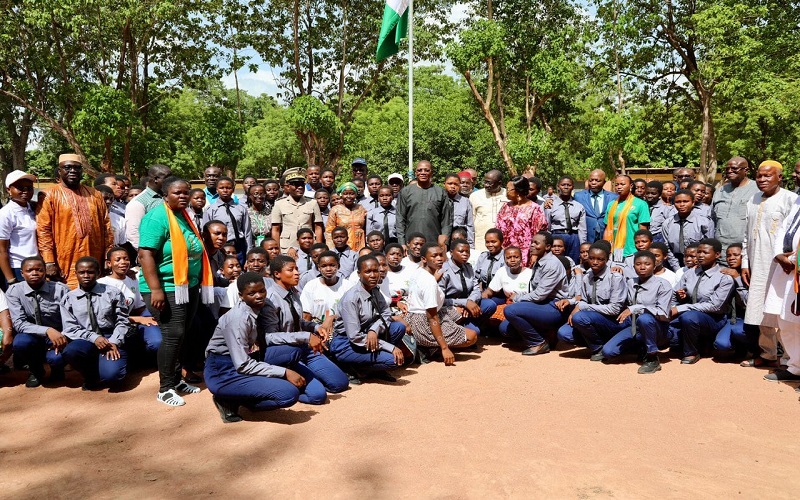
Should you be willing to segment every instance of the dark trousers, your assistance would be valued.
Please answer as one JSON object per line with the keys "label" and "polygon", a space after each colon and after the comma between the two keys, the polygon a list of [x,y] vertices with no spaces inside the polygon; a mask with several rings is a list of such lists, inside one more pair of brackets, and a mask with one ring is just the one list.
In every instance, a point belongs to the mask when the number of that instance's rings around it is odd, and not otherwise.
{"label": "dark trousers", "polygon": [[624,328],[615,318],[611,318],[596,311],[586,311],[580,310],[572,316],[573,329],[575,333],[583,339],[584,344],[593,352],[600,351],[605,343],[609,340],[618,332]]}
{"label": "dark trousers", "polygon": [[755,325],[745,325],[742,318],[737,318],[735,323],[731,325],[730,321],[720,330],[715,339],[714,344],[715,349],[724,353],[732,353],[737,350],[742,353],[747,352],[759,352],[758,343],[759,327]]}
{"label": "dark trousers", "polygon": [[[398,367],[395,362],[393,353],[380,350],[373,352],[368,351],[365,347],[352,344],[347,335],[340,335],[333,338],[331,344],[331,351],[334,355],[337,361],[355,366],[360,369],[368,371],[386,371],[394,369]],[[401,345],[403,337],[406,332],[405,326],[399,322],[391,322],[388,334],[388,342],[396,346]]]}
{"label": "dark trousers", "polygon": [[282,378],[241,374],[237,372],[230,357],[211,353],[206,360],[204,372],[204,376],[208,389],[218,398],[230,403],[247,407],[253,410],[271,410],[288,407],[294,405],[300,397],[300,390],[288,381]]}
{"label": "dark trousers", "polygon": [[560,311],[555,306],[555,301],[545,303],[521,302],[508,305],[504,310],[506,320],[500,326],[500,334],[507,337],[517,336],[522,338],[526,347],[538,346],[545,342],[544,334],[555,331],[566,322],[571,308],[567,307],[564,311]]}
{"label": "dark trousers", "polygon": [[643,349],[646,354],[652,354],[670,345],[670,333],[669,324],[658,320],[651,313],[642,313],[636,317],[637,335],[632,337],[631,320],[631,315],[621,324],[624,328],[611,338],[603,347],[603,356],[610,359],[625,354],[640,353]]}
{"label": "dark trousers", "polygon": [[39,378],[44,377],[44,363],[47,362],[54,371],[60,370],[63,371],[65,364],[61,353],[57,354],[52,349],[52,343],[47,336],[41,336],[24,333],[18,333],[14,336],[12,346],[13,353],[19,365],[28,365],[30,372]]}
{"label": "dark trousers", "polygon": [[710,345],[717,335],[725,326],[727,322],[727,315],[712,315],[702,312],[690,310],[682,313],[670,323],[670,329],[678,332],[682,341],[684,357],[694,356],[698,354],[703,343]]}
{"label": "dark trousers", "polygon": [[86,382],[102,382],[112,384],[120,382],[124,379],[127,373],[127,351],[119,347],[120,359],[116,360],[106,359],[106,352],[100,352],[93,342],[81,339],[69,341],[63,352],[64,361],[69,364],[81,374]]}
{"label": "dark trousers", "polygon": [[[485,327],[485,322],[495,314],[498,304],[491,299],[480,299],[479,304],[481,311],[480,317],[469,317],[464,325],[467,328],[473,330],[479,335],[482,333],[481,328]],[[484,330],[483,334],[488,334]]]}
{"label": "dark trousers", "polygon": [[161,329],[162,339],[157,355],[157,360],[160,382],[160,393],[175,388],[181,380],[181,370],[180,359],[182,346],[191,321],[196,312],[200,296],[200,286],[189,289],[189,302],[185,304],[176,304],[174,292],[166,292],[163,312],[151,307],[151,293],[143,294],[143,298],[152,317],[158,322]]}
{"label": "dark trousers", "polygon": [[[307,357],[307,346],[277,345],[267,347],[264,361],[272,365],[285,367],[293,370],[305,378],[306,384],[300,391],[299,396],[299,401],[306,404],[312,404],[317,405],[324,404],[327,399],[327,391],[321,380],[315,376],[314,372],[301,361]],[[317,355],[312,359],[323,358],[340,371],[332,362],[322,355]],[[320,370],[324,372],[324,368],[320,367]]]}

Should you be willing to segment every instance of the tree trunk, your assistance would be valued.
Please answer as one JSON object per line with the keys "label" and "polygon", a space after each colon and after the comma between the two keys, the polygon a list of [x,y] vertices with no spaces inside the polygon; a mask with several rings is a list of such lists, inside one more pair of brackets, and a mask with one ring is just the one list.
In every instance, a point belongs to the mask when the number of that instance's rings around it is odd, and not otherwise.
{"label": "tree trunk", "polygon": [[492,130],[494,139],[500,151],[501,155],[510,175],[517,176],[517,171],[508,151],[507,145],[502,135],[499,127],[491,111],[491,102],[483,99],[476,87],[471,77],[471,74],[468,70],[464,75],[475,97],[478,101],[483,112],[485,118]]}
{"label": "tree trunk", "polygon": [[110,137],[106,137],[104,143],[104,152],[101,163],[101,170],[104,172],[112,172],[112,143]]}
{"label": "tree trunk", "polygon": [[626,162],[623,155],[623,151],[621,149],[617,151],[617,157],[619,168],[619,170],[620,174],[627,175]]}
{"label": "tree trunk", "polygon": [[715,134],[711,107],[712,97],[712,92],[705,92],[701,94],[702,112],[702,131],[700,159],[700,163],[698,171],[698,177],[700,181],[714,183],[716,179],[717,167],[717,151]]}

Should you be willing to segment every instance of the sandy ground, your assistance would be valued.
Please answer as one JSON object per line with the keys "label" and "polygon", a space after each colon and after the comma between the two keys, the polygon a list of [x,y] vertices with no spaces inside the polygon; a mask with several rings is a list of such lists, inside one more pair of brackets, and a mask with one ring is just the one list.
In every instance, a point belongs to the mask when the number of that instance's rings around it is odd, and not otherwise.
{"label": "sandy ground", "polygon": [[174,409],[156,403],[157,374],[150,371],[133,372],[127,392],[82,392],[73,373],[68,378],[70,387],[25,389],[23,372],[0,379],[0,498],[84,497],[89,498],[265,497],[270,498],[687,498],[797,498],[800,493],[800,402],[792,386],[762,381],[763,371],[705,360],[690,367],[671,360],[655,376],[636,375],[636,364],[605,365],[580,358],[581,350],[555,352],[531,359],[498,345],[486,345],[480,353],[460,353],[455,368],[436,363],[404,370],[397,384],[375,382],[352,388],[319,408],[300,404],[290,409],[256,414],[242,410],[247,422],[223,425],[207,391],[187,397],[187,406]]}

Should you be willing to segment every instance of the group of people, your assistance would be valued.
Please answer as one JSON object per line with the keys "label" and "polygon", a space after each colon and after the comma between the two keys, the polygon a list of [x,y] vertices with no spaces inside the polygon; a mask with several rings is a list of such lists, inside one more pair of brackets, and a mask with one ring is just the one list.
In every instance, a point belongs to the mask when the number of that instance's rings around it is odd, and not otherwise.
{"label": "group of people", "polygon": [[487,171],[478,190],[475,170],[445,175],[443,187],[435,184],[432,163],[420,160],[408,185],[402,175],[370,176],[364,158],[353,161],[350,180],[337,184],[335,171],[314,167],[289,169],[278,179],[243,178],[243,195],[235,195],[236,182],[214,166],[204,170],[204,189],[194,189],[163,165],[152,165],[138,187],[123,176],[102,173],[91,187],[82,185],[83,163],[76,154],[59,157],[58,183],[34,200],[34,176],[17,170],[4,179],[10,200],[0,211],[0,269],[6,281],[0,300],[0,326],[4,334],[0,368],[7,371],[11,354],[16,368],[28,370],[27,387],[63,381],[67,364],[81,374],[85,391],[122,385],[129,366],[157,365],[160,385],[156,400],[168,406],[182,406],[204,381],[224,422],[240,421],[239,407],[263,410],[326,402],[327,396],[369,379],[395,380],[390,371],[416,361],[454,363],[456,351],[473,348],[480,336],[498,336],[528,356],[545,354],[559,342],[583,347],[590,360],[612,362],[637,357],[642,375],[661,371],[660,357],[666,349],[687,365],[709,356],[741,362],[742,366],[775,369],[764,377],[774,381],[800,381],[800,310],[796,269],[800,222],[798,195],[782,187],[782,165],[770,160],[760,164],[752,181],[750,161],[736,156],[726,164],[724,182],[718,187],[697,181],[690,169],[675,169],[673,182],[645,181],[618,174],[607,191],[605,172],[591,171],[585,189],[574,194],[575,180],[564,175],[552,193],[541,196],[542,182],[534,176],[515,176],[505,182],[501,171]]}

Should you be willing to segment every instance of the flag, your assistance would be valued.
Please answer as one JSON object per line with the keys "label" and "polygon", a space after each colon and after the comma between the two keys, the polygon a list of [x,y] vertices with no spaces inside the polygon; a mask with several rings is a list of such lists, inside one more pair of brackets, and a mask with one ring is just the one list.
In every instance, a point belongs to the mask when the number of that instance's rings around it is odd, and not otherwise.
{"label": "flag", "polygon": [[409,0],[386,0],[386,1],[376,55],[376,61],[379,62],[394,54],[398,53],[400,41],[407,36],[408,22],[408,10]]}

